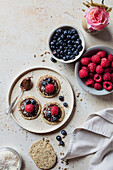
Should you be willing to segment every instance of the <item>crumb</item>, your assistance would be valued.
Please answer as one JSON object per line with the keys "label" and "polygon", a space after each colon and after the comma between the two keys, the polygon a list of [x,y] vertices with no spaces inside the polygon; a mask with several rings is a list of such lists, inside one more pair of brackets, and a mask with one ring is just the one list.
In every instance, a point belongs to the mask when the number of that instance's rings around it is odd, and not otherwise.
{"label": "crumb", "polygon": [[80,99],[81,102],[83,99]]}
{"label": "crumb", "polygon": [[62,136],[62,138],[65,138],[65,136]]}
{"label": "crumb", "polygon": [[81,96],[80,95],[80,93],[77,93],[77,97]]}
{"label": "crumb", "polygon": [[44,53],[47,54],[47,52]]}
{"label": "crumb", "polygon": [[62,153],[59,154],[62,155]]}
{"label": "crumb", "polygon": [[64,168],[64,170],[67,170],[67,168]]}
{"label": "crumb", "polygon": [[46,138],[42,138],[43,142],[45,139]]}
{"label": "crumb", "polygon": [[68,163],[70,162],[66,161],[66,165],[70,164]]}
{"label": "crumb", "polygon": [[42,61],[43,62],[45,62],[44,58]]}
{"label": "crumb", "polygon": [[64,155],[64,153],[61,154]]}
{"label": "crumb", "polygon": [[57,145],[60,146],[60,144]]}
{"label": "crumb", "polygon": [[46,142],[49,142],[49,140],[46,140]]}
{"label": "crumb", "polygon": [[50,54],[50,52],[47,53]]}
{"label": "crumb", "polygon": [[34,53],[34,58],[36,58],[36,55]]}
{"label": "crumb", "polygon": [[62,168],[60,167],[59,165],[58,169]]}
{"label": "crumb", "polygon": [[43,56],[43,54],[40,55]]}
{"label": "crumb", "polygon": [[62,160],[61,163],[64,163]]}

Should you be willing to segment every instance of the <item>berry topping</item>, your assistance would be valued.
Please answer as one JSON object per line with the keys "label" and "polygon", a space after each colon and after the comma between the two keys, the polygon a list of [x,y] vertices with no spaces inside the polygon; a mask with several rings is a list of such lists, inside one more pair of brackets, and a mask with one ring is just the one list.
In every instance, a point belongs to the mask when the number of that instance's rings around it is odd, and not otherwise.
{"label": "berry topping", "polygon": [[104,69],[104,67],[108,67],[110,65],[110,61],[106,58],[102,58],[101,61],[101,65]]}
{"label": "berry topping", "polygon": [[53,122],[57,122],[58,120],[58,118],[54,116],[53,115],[52,120]]}
{"label": "berry topping", "polygon": [[32,103],[33,105],[37,103],[36,102],[33,98],[31,101],[31,105]]}
{"label": "berry topping", "polygon": [[46,81],[43,81],[42,84],[44,87],[48,84],[47,83]]}
{"label": "berry topping", "polygon": [[102,84],[100,83],[95,83],[94,88],[97,90],[101,90],[102,88]]}
{"label": "berry topping", "polygon": [[68,107],[68,103],[64,102],[63,105],[64,107]]}
{"label": "berry topping", "polygon": [[66,136],[67,134],[67,133],[64,129],[63,131],[62,129],[61,134]]}
{"label": "berry topping", "polygon": [[88,71],[84,70],[86,69],[81,69],[79,72],[80,79],[81,78],[83,78],[88,76]]}
{"label": "berry topping", "polygon": [[28,104],[27,106],[26,104],[25,110],[26,112],[30,113],[34,111],[34,105],[30,104]]}
{"label": "berry topping", "polygon": [[49,112],[45,115],[49,118],[51,118],[51,112]]}
{"label": "berry topping", "polygon": [[83,66],[82,69],[83,69],[89,72],[89,71],[88,67]]}
{"label": "berry topping", "polygon": [[94,72],[96,69],[96,64],[94,63],[90,63],[89,62],[88,67],[91,72]]}
{"label": "berry topping", "polygon": [[103,73],[103,69],[101,65],[99,65],[96,67],[96,71],[98,74],[102,74]]}
{"label": "berry topping", "polygon": [[111,74],[107,72],[107,74],[106,72],[103,76],[103,80],[105,81],[109,81],[111,78]]}
{"label": "berry topping", "polygon": [[63,96],[59,96],[59,100],[62,101],[64,101],[64,97]]}
{"label": "berry topping", "polygon": [[96,54],[102,58],[104,58],[106,56],[106,52],[104,51],[100,51]]}
{"label": "berry topping", "polygon": [[103,84],[104,89],[106,89],[108,91],[112,90],[112,83],[107,81],[106,80]]}
{"label": "berry topping", "polygon": [[52,78],[48,78],[47,83],[51,83],[52,82]]}
{"label": "berry topping", "polygon": [[56,136],[56,139],[59,141],[61,141],[61,136],[57,135],[59,136]]}
{"label": "berry topping", "polygon": [[108,59],[111,63],[113,60],[113,55],[111,54],[108,55]]}
{"label": "berry topping", "polygon": [[98,63],[100,62],[100,57],[97,55],[93,55],[92,58],[92,62],[97,64]]}
{"label": "berry topping", "polygon": [[54,90],[54,85],[53,84],[50,84],[46,85],[45,89],[47,93],[52,93]]}
{"label": "berry topping", "polygon": [[94,87],[94,80],[90,78],[86,81],[86,85],[92,87]]}
{"label": "berry topping", "polygon": [[63,146],[65,145],[63,141],[60,141],[60,145]]}
{"label": "berry topping", "polygon": [[81,63],[84,65],[88,65],[89,63],[89,58],[85,57],[81,59]]}
{"label": "berry topping", "polygon": [[58,115],[58,111],[59,111],[57,106],[53,106],[51,109],[51,114],[55,116]]}
{"label": "berry topping", "polygon": [[98,74],[95,74],[94,76],[94,80],[97,82],[101,82],[102,80],[102,76]]}
{"label": "berry topping", "polygon": [[30,100],[26,100],[26,103],[27,105],[31,103],[31,101]]}

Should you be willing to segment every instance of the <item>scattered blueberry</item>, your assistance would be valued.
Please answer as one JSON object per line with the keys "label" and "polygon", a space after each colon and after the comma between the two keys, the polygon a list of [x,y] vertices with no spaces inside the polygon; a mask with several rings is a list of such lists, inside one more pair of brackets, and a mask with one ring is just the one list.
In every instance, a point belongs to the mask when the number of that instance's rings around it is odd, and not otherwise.
{"label": "scattered blueberry", "polygon": [[63,104],[64,107],[68,107],[68,105],[65,101]]}
{"label": "scattered blueberry", "polygon": [[61,136],[57,135],[59,136],[56,136],[56,139],[59,141],[61,141]]}
{"label": "scattered blueberry", "polygon": [[30,100],[26,100],[26,104],[30,104],[32,102]]}
{"label": "scattered blueberry", "polygon": [[46,80],[45,82],[44,80],[42,83],[43,86],[46,86],[47,84]]}
{"label": "scattered blueberry", "polygon": [[54,116],[53,115],[52,120],[53,122],[57,122],[58,120],[58,118]]}
{"label": "scattered blueberry", "polygon": [[62,135],[66,136],[67,134],[68,133],[64,130],[62,130],[61,133]]}
{"label": "scattered blueberry", "polygon": [[49,59],[54,63],[58,62],[56,61],[58,60],[56,60],[52,57]]}
{"label": "scattered blueberry", "polygon": [[82,45],[78,45],[77,49],[80,51],[84,48],[83,47]]}
{"label": "scattered blueberry", "polygon": [[64,101],[64,97],[63,96],[59,96],[59,100],[62,101]]}
{"label": "scattered blueberry", "polygon": [[45,115],[49,118],[51,118],[51,112],[49,112]]}
{"label": "scattered blueberry", "polygon": [[60,141],[60,145],[63,146],[64,146],[64,142],[62,141]]}
{"label": "scattered blueberry", "polygon": [[36,102],[33,98],[31,101],[31,105],[32,103],[33,105],[37,103]]}
{"label": "scattered blueberry", "polygon": [[47,83],[51,83],[52,79],[53,78],[48,78]]}

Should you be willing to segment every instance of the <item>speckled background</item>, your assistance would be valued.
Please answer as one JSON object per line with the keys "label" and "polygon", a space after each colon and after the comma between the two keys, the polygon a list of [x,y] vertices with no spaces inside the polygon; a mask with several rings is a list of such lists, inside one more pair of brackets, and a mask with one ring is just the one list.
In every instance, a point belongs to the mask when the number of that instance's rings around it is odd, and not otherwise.
{"label": "speckled background", "polygon": [[[65,24],[74,25],[81,29],[85,37],[86,43],[87,48],[91,46],[98,45],[103,45],[108,46],[112,48],[113,44],[113,11],[111,14],[110,23],[108,27],[96,35],[90,35],[84,32],[81,26],[81,21],[83,14],[82,10],[83,6],[82,4],[82,0],[29,0],[0,0],[0,67],[0,147],[8,146],[13,148],[17,150],[21,155],[23,159],[23,165],[22,170],[37,170],[37,168],[32,160],[29,155],[29,150],[30,146],[33,142],[42,138],[43,137],[50,140],[50,142],[53,146],[58,156],[58,163],[54,169],[57,170],[59,166],[63,169],[66,168],[69,170],[87,170],[89,162],[91,156],[79,159],[69,161],[69,164],[61,163],[60,158],[63,156],[59,153],[66,153],[70,136],[74,128],[82,124],[90,113],[107,107],[112,107],[113,99],[113,95],[104,96],[100,97],[88,94],[81,89],[77,83],[74,73],[74,64],[68,64],[66,65],[58,62],[54,64],[50,60],[51,54],[45,54],[44,53],[48,51],[48,38],[50,33],[53,29],[61,24]],[[65,75],[73,86],[74,91],[76,98],[76,106],[73,115],[68,123],[64,127],[67,131],[69,135],[64,139],[66,147],[62,147],[58,146],[58,142],[56,140],[56,135],[60,134],[60,131],[51,134],[45,135],[41,135],[30,133],[18,126],[14,120],[9,116],[5,116],[5,111],[8,106],[7,99],[8,95],[8,91],[12,82],[18,74],[27,69],[34,66],[44,66],[44,65],[48,66],[59,71]],[[107,5],[113,7],[113,1],[111,0],[106,1]],[[80,93],[79,97],[77,97],[77,93]]]}

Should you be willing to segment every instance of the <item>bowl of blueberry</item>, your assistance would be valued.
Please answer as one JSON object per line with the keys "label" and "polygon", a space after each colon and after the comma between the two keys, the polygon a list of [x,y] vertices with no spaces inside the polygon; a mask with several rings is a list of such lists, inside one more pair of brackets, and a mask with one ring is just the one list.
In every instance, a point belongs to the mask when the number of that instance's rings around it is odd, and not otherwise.
{"label": "bowl of blueberry", "polygon": [[80,60],[80,61],[77,62],[75,68],[75,74],[78,82],[82,89],[91,94],[96,95],[105,95],[109,94],[113,92],[113,49],[110,48],[105,46],[95,46],[86,50],[86,51],[82,56]]}
{"label": "bowl of blueberry", "polygon": [[70,26],[62,26],[58,28],[54,30],[53,30],[49,38],[49,48],[52,54],[52,57],[58,61],[65,63],[71,63],[77,60],[82,54],[85,48],[85,42],[84,37],[80,30],[78,28]]}

